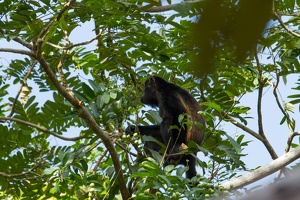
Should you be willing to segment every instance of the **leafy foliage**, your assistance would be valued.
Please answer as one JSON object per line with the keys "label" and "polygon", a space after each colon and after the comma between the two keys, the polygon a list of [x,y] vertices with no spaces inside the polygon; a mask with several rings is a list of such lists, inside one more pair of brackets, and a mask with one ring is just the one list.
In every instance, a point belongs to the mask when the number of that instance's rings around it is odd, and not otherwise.
{"label": "leafy foliage", "polygon": [[[120,199],[123,194],[120,186],[125,185],[133,199],[204,199],[229,193],[218,185],[250,169],[243,161],[243,150],[248,144],[243,134],[236,135],[222,129],[222,125],[231,123],[253,135],[267,146],[268,141],[261,132],[256,133],[247,130],[249,106],[240,104],[240,100],[246,94],[256,91],[261,91],[270,84],[276,92],[278,80],[283,79],[286,84],[290,74],[300,74],[299,57],[299,16],[292,13],[299,7],[299,1],[284,0],[274,2],[274,10],[279,21],[281,15],[294,15],[281,24],[273,24],[265,30],[264,37],[259,39],[258,53],[236,64],[231,50],[221,45],[216,49],[218,57],[214,57],[212,62],[215,67],[208,76],[198,77],[194,67],[195,61],[201,57],[195,45],[197,38],[192,37],[196,19],[206,6],[206,2],[188,2],[172,7],[175,2],[168,1],[173,11],[153,13],[153,9],[165,9],[161,2],[129,0],[125,2],[105,0],[66,1],[62,0],[20,1],[2,1],[0,8],[0,37],[9,47],[0,45],[0,52],[18,53],[25,56],[16,56],[9,60],[9,64],[1,65],[0,82],[0,141],[2,145],[0,149],[0,194],[3,198],[28,199]],[[142,107],[140,100],[144,81],[149,74],[155,74],[188,90],[202,105],[203,111],[198,113],[206,118],[205,141],[201,147],[191,142],[183,153],[188,153],[190,149],[199,149],[197,164],[198,175],[191,180],[184,178],[187,166],[171,166],[162,167],[162,155],[152,150],[153,157],[145,157],[142,141],[152,141],[154,138],[142,138],[137,134],[132,137],[124,135],[124,129],[130,124],[158,124],[160,120],[157,110]],[[295,132],[295,120],[290,116],[294,105],[300,104],[300,78],[293,89],[295,93],[289,95],[290,101],[283,106],[281,124],[287,124],[291,131]],[[117,152],[117,159],[122,165],[120,171],[116,170],[116,159],[112,154],[113,150]],[[238,1],[226,1],[223,6],[229,5],[234,10]],[[26,86],[33,90],[26,94],[17,90]],[[93,121],[88,119],[93,119],[103,132],[95,132]],[[121,173],[124,177],[124,184],[118,180]],[[70,100],[67,96],[75,97],[76,103]],[[55,74],[51,77],[45,67]],[[57,85],[55,81],[59,82],[65,93]],[[22,95],[26,97],[26,102],[21,101]],[[106,138],[114,145],[109,147]],[[263,57],[265,61],[258,60],[259,56]]]}

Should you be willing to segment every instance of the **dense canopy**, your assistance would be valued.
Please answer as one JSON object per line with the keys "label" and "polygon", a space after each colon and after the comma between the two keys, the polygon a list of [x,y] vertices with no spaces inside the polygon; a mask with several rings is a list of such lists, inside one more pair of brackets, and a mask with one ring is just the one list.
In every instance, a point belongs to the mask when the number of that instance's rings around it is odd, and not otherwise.
{"label": "dense canopy", "polygon": [[[172,1],[142,1],[84,0],[80,1],[50,0],[33,1],[27,0],[3,0],[0,7],[0,144],[0,196],[6,199],[130,199],[205,199],[213,196],[230,195],[243,196],[241,188],[277,171],[277,179],[294,173],[300,154],[296,122],[299,118],[300,88],[300,65],[299,61],[300,37],[299,25],[300,13],[298,0],[259,1],[235,0],[214,1],[210,0]],[[169,166],[162,168],[162,155],[154,152],[152,157],[144,157],[143,142],[153,139],[135,134],[131,137],[124,134],[125,128],[131,124],[156,124],[160,122],[158,110],[143,106],[140,101],[144,82],[149,75],[157,75],[189,91],[202,106],[203,111],[198,113],[206,118],[205,138],[202,147],[190,143],[185,153],[194,148],[198,148],[197,175],[191,179],[185,178],[186,166]],[[274,161],[264,168],[262,160],[257,154],[256,167],[263,166],[249,174],[253,167],[248,166],[245,148],[257,148],[254,144],[263,143],[262,152],[267,152]],[[278,115],[265,111],[264,107],[271,101],[276,103],[273,110],[280,111]],[[286,149],[278,149],[269,138],[281,138],[280,143],[286,145]],[[285,132],[276,131],[275,124],[285,128]],[[250,94],[256,97],[248,101],[242,101]],[[279,88],[290,91],[283,97]],[[265,93],[272,93],[271,97],[265,100]],[[268,121],[274,124],[267,128]],[[251,108],[253,101],[256,106]],[[284,151],[285,157],[280,157]]]}

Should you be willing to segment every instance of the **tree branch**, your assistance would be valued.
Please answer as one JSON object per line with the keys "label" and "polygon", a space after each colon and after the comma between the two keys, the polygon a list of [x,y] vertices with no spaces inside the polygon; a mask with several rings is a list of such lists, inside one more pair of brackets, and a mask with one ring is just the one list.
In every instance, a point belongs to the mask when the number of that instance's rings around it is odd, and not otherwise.
{"label": "tree branch", "polygon": [[295,130],[295,122],[293,118],[291,120],[291,118],[287,111],[285,111],[285,110],[281,104],[278,97],[277,90],[280,80],[279,74],[277,69],[276,71],[276,78],[277,80],[275,85],[272,83],[269,84],[273,87],[273,94],[275,98],[277,104],[279,108],[283,114],[286,118],[287,122],[288,125],[291,130],[291,132],[294,132]]}
{"label": "tree branch", "polygon": [[289,33],[294,36],[299,37],[300,37],[300,35],[299,34],[294,32],[287,27],[282,20],[280,16],[276,13],[274,13],[277,19],[283,28]]}
{"label": "tree branch", "polygon": [[223,187],[228,190],[235,190],[243,187],[259,180],[275,172],[291,163],[297,159],[300,158],[300,146],[298,146],[298,147],[283,155],[264,166],[250,172],[235,179],[222,184],[220,185]]}
{"label": "tree branch", "polygon": [[121,194],[123,199],[129,199],[131,195],[130,194],[126,186],[124,175],[122,171],[122,167],[119,158],[119,156],[109,136],[102,130],[94,119],[85,108],[80,101],[70,94],[60,83],[46,61],[42,54],[42,44],[44,43],[44,39],[48,31],[54,22],[59,20],[65,11],[66,12],[74,4],[75,0],[70,0],[61,10],[56,18],[55,18],[49,23],[47,27],[42,30],[38,37],[37,42],[36,54],[35,58],[37,59],[47,75],[53,84],[57,89],[64,97],[67,100],[73,105],[75,109],[77,109],[80,117],[85,120],[91,130],[93,130],[96,135],[102,140],[105,146],[111,155],[115,170],[116,170],[116,175],[120,189]]}
{"label": "tree branch", "polygon": [[74,141],[82,139],[87,137],[85,135],[71,138],[65,137],[62,136],[45,128],[29,122],[20,119],[9,117],[0,117],[0,121],[2,122],[9,121],[13,121],[19,123],[35,128],[40,131],[54,136],[60,139],[67,141]]}
{"label": "tree branch", "polygon": [[103,33],[101,32],[98,34],[93,38],[87,41],[78,43],[76,44],[65,46],[64,47],[50,43],[51,42],[46,42],[47,45],[48,43],[48,45],[61,50],[66,50],[71,49],[77,46],[79,46],[86,45],[91,43],[100,37]]}
{"label": "tree branch", "polygon": [[31,56],[31,57],[35,55],[30,51],[17,49],[7,48],[0,48],[0,52],[7,52],[19,54],[30,56]]}
{"label": "tree branch", "polygon": [[271,156],[273,160],[278,158],[278,156],[272,146],[269,142],[265,135],[263,127],[262,111],[262,107],[261,107],[263,91],[264,86],[268,79],[266,78],[263,79],[262,73],[262,69],[259,61],[257,53],[257,49],[255,47],[255,59],[257,64],[258,74],[258,83],[259,81],[258,96],[257,108],[258,118],[258,123],[259,135],[261,135],[263,139],[264,140],[261,140]]}
{"label": "tree branch", "polygon": [[28,174],[34,170],[35,169],[39,167],[42,163],[42,159],[40,156],[39,161],[34,167],[33,167],[26,171],[16,174],[8,174],[4,172],[0,172],[0,176],[2,176],[6,178],[13,178],[23,176]]}
{"label": "tree branch", "polygon": [[262,71],[260,63],[257,54],[257,50],[255,53],[255,58],[257,66],[258,72],[258,83],[259,81],[258,96],[257,108],[258,118],[258,124],[259,134],[264,138],[265,138],[264,129],[263,131],[262,116],[261,105],[262,101],[263,89],[265,84],[267,80],[268,79],[262,79]]}
{"label": "tree branch", "polygon": [[[14,41],[26,47],[31,50],[33,49],[33,45],[29,43],[24,40],[21,39],[17,37],[16,37],[12,39],[14,40]],[[5,31],[1,28],[0,27],[0,32],[1,34],[5,34]]]}
{"label": "tree branch", "polygon": [[223,112],[222,115],[224,118],[225,116],[225,119],[229,120],[231,123],[239,128],[240,128],[251,135],[257,139],[261,141],[263,141],[263,137],[254,131],[250,129],[242,124],[238,122],[232,118],[227,114]]}
{"label": "tree branch", "polygon": [[131,195],[130,195],[125,183],[124,175],[122,172],[122,168],[121,164],[119,160],[119,155],[118,155],[114,146],[109,136],[103,132],[103,130],[99,127],[97,123],[94,119],[84,107],[81,103],[81,102],[71,95],[69,93],[60,83],[57,79],[55,75],[50,68],[47,63],[42,54],[38,54],[36,58],[39,62],[41,66],[42,67],[53,84],[62,95],[73,105],[75,109],[77,109],[79,114],[81,118],[85,120],[89,126],[90,129],[93,130],[96,135],[100,138],[101,138],[104,144],[110,153],[111,154],[114,165],[116,171],[118,182],[120,186],[120,189],[123,199],[129,199]]}

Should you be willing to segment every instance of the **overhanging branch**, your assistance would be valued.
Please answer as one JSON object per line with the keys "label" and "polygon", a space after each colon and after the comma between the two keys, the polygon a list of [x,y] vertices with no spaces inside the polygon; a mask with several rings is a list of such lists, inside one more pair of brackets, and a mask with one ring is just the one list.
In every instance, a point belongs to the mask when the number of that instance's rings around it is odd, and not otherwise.
{"label": "overhanging branch", "polygon": [[0,52],[6,52],[19,54],[31,56],[35,56],[34,55],[31,51],[16,49],[8,48],[0,48]]}
{"label": "overhanging branch", "polygon": [[285,154],[281,156],[275,160],[272,161],[266,165],[259,168],[250,172],[235,179],[222,184],[221,186],[228,190],[233,190],[238,189],[257,181],[277,171],[291,163],[297,159],[300,158],[300,146],[298,146],[298,147]]}
{"label": "overhanging branch", "polygon": [[26,125],[34,128],[40,131],[54,136],[60,139],[67,141],[74,141],[82,139],[86,137],[87,136],[81,136],[70,138],[65,137],[60,135],[45,128],[37,125],[20,119],[9,117],[0,117],[0,121],[12,121]]}

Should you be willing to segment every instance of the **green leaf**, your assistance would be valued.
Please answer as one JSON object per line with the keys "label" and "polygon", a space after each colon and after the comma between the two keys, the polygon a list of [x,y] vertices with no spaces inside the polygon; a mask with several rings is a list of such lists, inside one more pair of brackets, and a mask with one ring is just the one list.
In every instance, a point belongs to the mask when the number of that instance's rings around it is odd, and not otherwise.
{"label": "green leaf", "polygon": [[76,91],[73,91],[73,92],[78,99],[84,102],[88,103],[89,102],[88,98],[83,95],[83,94]]}
{"label": "green leaf", "polygon": [[182,88],[187,89],[193,88],[197,86],[198,85],[194,82],[191,82],[187,83],[183,85],[181,85]]}
{"label": "green leaf", "polygon": [[102,100],[106,105],[110,100],[110,94],[108,92],[104,92],[102,96]]}
{"label": "green leaf", "polygon": [[30,96],[32,97],[28,98],[27,103],[25,105],[25,109],[29,107],[35,99],[37,97],[35,96]]}
{"label": "green leaf", "polygon": [[99,118],[100,116],[100,112],[99,114],[98,108],[96,104],[97,103],[91,102],[90,105],[91,110],[94,117]]}
{"label": "green leaf", "polygon": [[96,82],[90,79],[88,81],[91,86],[92,86],[93,90],[94,91],[96,92],[94,93],[99,93],[101,91],[99,86],[98,86]]}
{"label": "green leaf", "polygon": [[51,168],[46,168],[43,172],[44,175],[51,175],[60,168],[56,167],[53,167]]}
{"label": "green leaf", "polygon": [[231,144],[237,153],[240,153],[242,150],[239,144],[231,137],[227,134],[224,135],[226,136],[228,140]]}
{"label": "green leaf", "polygon": [[85,83],[82,83],[82,87],[85,94],[92,99],[96,98],[95,97],[95,94],[93,90]]}
{"label": "green leaf", "polygon": [[227,146],[222,145],[218,146],[218,148],[224,151],[228,157],[232,158],[234,162],[239,162],[239,159],[236,153],[230,148]]}
{"label": "green leaf", "polygon": [[166,174],[169,174],[176,169],[174,165],[168,165],[166,166],[165,166],[164,170]]}
{"label": "green leaf", "polygon": [[184,114],[180,114],[178,117],[178,121],[181,125],[184,121],[183,120],[185,119],[185,115]]}
{"label": "green leaf", "polygon": [[142,137],[144,141],[149,141],[154,142],[158,144],[164,149],[165,149],[165,145],[164,144],[160,142],[156,139],[151,136],[143,135]]}
{"label": "green leaf", "polygon": [[188,171],[189,167],[178,167],[176,171],[176,175],[179,176],[183,176],[184,173]]}
{"label": "green leaf", "polygon": [[63,30],[68,30],[68,25],[66,21],[65,20],[64,14],[59,21],[59,27]]}
{"label": "green leaf", "polygon": [[63,164],[65,165],[69,165],[73,162],[75,157],[75,153],[71,152],[67,152],[63,160]]}
{"label": "green leaf", "polygon": [[300,94],[295,94],[293,95],[289,95],[288,98],[300,98]]}
{"label": "green leaf", "polygon": [[208,107],[212,108],[219,112],[221,112],[222,111],[221,106],[214,102],[210,101],[211,102],[203,102],[203,106],[204,105]]}
{"label": "green leaf", "polygon": [[103,95],[99,95],[97,98],[97,106],[100,110],[101,108],[102,110],[104,103],[102,96]]}
{"label": "green leaf", "polygon": [[85,160],[81,159],[83,160],[80,160],[81,166],[82,164],[82,168],[84,171],[85,172],[89,171],[88,170],[88,164]]}
{"label": "green leaf", "polygon": [[117,98],[117,94],[119,93],[112,91],[110,93],[110,98],[115,99]]}
{"label": "green leaf", "polygon": [[159,173],[158,177],[164,181],[167,186],[170,186],[171,184],[171,182],[167,179],[168,178],[163,175],[160,175]]}
{"label": "green leaf", "polygon": [[131,178],[135,178],[138,177],[142,178],[147,177],[151,177],[152,175],[152,173],[144,171],[140,172],[140,171],[136,172],[135,172],[130,175]]}
{"label": "green leaf", "polygon": [[149,161],[146,161],[142,162],[141,166],[142,166],[150,170],[160,171],[160,170],[159,166],[155,163]]}
{"label": "green leaf", "polygon": [[154,124],[160,124],[162,120],[162,118],[160,116],[158,111],[154,110],[150,110],[149,109],[148,114],[150,114],[151,118],[150,119],[148,115],[147,118],[149,120]]}
{"label": "green leaf", "polygon": [[162,157],[160,153],[151,149],[147,149],[150,151],[153,158],[157,163],[161,163],[162,159]]}

